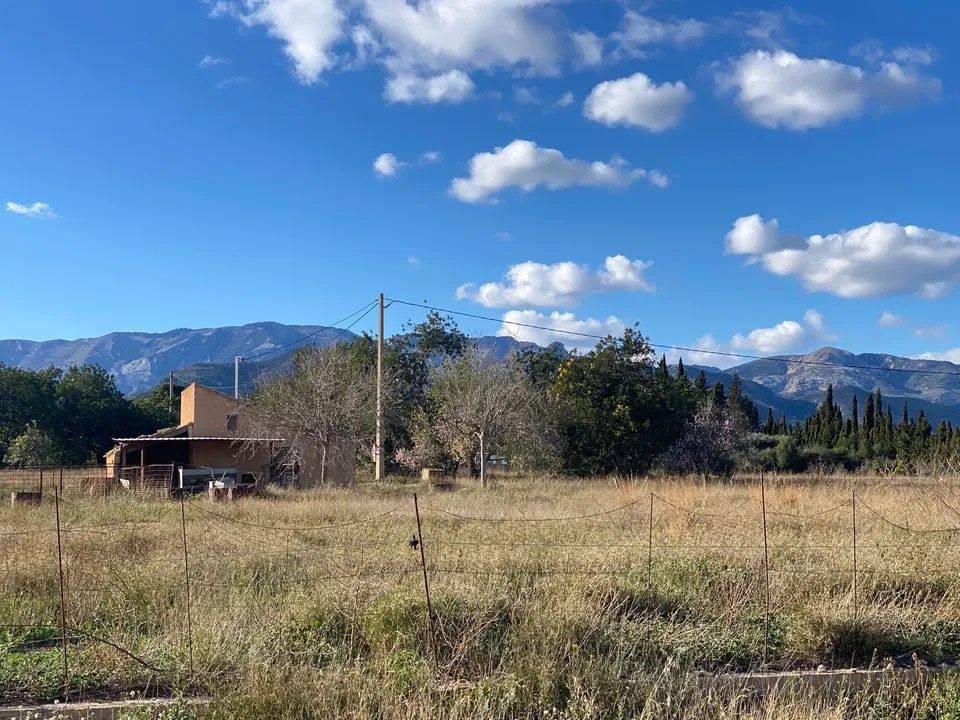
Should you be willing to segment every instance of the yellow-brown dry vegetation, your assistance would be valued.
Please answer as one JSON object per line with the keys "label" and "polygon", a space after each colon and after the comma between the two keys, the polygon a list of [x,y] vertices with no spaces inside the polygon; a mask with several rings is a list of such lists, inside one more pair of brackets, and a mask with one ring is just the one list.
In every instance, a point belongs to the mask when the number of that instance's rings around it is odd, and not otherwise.
{"label": "yellow-brown dry vegetation", "polygon": [[[960,650],[960,485],[937,479],[798,478],[718,483],[682,479],[618,480],[503,479],[484,491],[463,480],[454,492],[419,490],[421,529],[433,610],[428,622],[413,497],[416,487],[400,483],[272,494],[224,504],[197,497],[184,502],[75,497],[60,506],[70,693],[75,697],[186,693],[215,696],[214,714],[224,717],[555,718],[658,717],[958,717],[960,690],[948,680],[918,690],[891,680],[869,695],[826,698],[773,696],[750,704],[736,694],[704,691],[704,675],[753,670],[953,663]],[[41,506],[0,508],[0,696],[11,702],[48,699],[61,694],[60,583],[54,503],[48,497]]]}

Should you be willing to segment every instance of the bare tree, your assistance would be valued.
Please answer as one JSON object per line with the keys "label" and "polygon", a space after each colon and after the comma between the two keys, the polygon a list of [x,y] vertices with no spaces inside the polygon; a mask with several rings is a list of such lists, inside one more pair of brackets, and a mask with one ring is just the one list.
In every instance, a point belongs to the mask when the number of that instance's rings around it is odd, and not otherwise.
{"label": "bare tree", "polygon": [[477,456],[481,486],[487,485],[487,458],[492,449],[510,447],[515,450],[519,448],[544,445],[548,442],[549,429],[539,409],[543,399],[517,368],[486,360],[474,351],[457,358],[446,361],[436,369],[429,395],[435,407],[435,430],[437,436],[452,455],[463,463]]}
{"label": "bare tree", "polygon": [[358,361],[347,344],[339,344],[325,348],[309,348],[297,352],[292,373],[266,379],[261,382],[255,394],[245,402],[245,418],[248,449],[253,452],[261,449],[274,439],[284,439],[291,455],[301,457],[318,451],[320,459],[320,482],[327,482],[327,467],[331,461],[355,458],[358,448],[369,446],[375,432],[376,394],[375,374],[368,365]]}
{"label": "bare tree", "polygon": [[677,474],[697,474],[705,479],[710,475],[722,475],[729,472],[730,454],[743,447],[750,429],[748,419],[741,413],[731,412],[727,407],[708,398],[701,403],[681,438],[660,457],[659,464],[664,471]]}

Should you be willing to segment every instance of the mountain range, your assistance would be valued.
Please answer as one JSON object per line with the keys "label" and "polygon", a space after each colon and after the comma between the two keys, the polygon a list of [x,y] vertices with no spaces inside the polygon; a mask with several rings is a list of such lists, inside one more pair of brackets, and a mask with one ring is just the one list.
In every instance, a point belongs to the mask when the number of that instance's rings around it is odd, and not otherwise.
{"label": "mountain range", "polygon": [[[143,392],[166,380],[171,371],[182,382],[196,381],[225,391],[233,387],[233,360],[237,355],[250,359],[241,364],[240,381],[245,388],[253,384],[259,375],[287,364],[294,349],[308,342],[322,346],[356,337],[352,332],[330,327],[259,322],[246,325],[203,329],[177,329],[162,333],[118,332],[94,338],[44,341],[0,340],[0,364],[33,369],[89,363],[101,365],[116,377],[118,387],[128,395]],[[960,424],[960,366],[946,361],[912,359],[885,354],[855,354],[838,348],[826,347],[804,355],[783,355],[753,361],[723,370],[715,367],[687,365],[690,375],[703,370],[711,383],[720,381],[728,385],[735,373],[740,377],[744,390],[765,416],[767,408],[794,420],[808,415],[822,398],[827,385],[833,383],[835,399],[846,411],[854,394],[862,401],[866,393],[879,389],[896,408],[906,400],[913,414],[921,408],[934,423],[943,418]],[[522,347],[536,347],[505,336],[475,338],[482,351],[501,360]]]}

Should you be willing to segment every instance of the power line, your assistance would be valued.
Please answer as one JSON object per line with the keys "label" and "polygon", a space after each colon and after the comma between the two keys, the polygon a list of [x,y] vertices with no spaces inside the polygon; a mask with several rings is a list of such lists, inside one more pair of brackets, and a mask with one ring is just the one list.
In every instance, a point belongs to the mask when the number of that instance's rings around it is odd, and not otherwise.
{"label": "power line", "polygon": [[242,357],[242,361],[249,361],[261,358],[302,342],[318,335],[326,330],[335,329],[337,325],[348,320],[361,313],[364,313],[346,329],[348,329],[370,312],[375,305],[377,301],[367,304],[355,311],[331,324],[321,327],[317,330],[301,337],[297,339],[254,355]]}
{"label": "power line", "polygon": [[[678,345],[654,343],[648,342],[650,346],[657,349],[706,354],[739,359],[760,360],[808,365],[917,374],[952,376],[960,376],[960,371],[955,371],[882,367],[795,358],[773,357],[687,347]],[[605,336],[509,320],[449,309],[391,298],[390,302],[448,314],[520,327],[598,340],[606,340],[610,336]]]}
{"label": "power line", "polygon": [[[376,306],[376,300],[373,303],[358,310],[328,326],[321,327],[318,331],[307,335],[299,339],[257,355],[243,358],[246,360],[252,360],[277,351],[294,344],[308,339],[315,336],[324,330],[331,329],[360,312],[363,313],[342,330],[349,331],[371,313]],[[216,386],[204,385],[207,389],[218,390],[232,390],[236,387],[234,385],[222,386]],[[257,386],[257,381],[248,381],[238,384],[242,388]],[[172,374],[174,378],[183,383],[188,384],[192,382],[176,374]]]}

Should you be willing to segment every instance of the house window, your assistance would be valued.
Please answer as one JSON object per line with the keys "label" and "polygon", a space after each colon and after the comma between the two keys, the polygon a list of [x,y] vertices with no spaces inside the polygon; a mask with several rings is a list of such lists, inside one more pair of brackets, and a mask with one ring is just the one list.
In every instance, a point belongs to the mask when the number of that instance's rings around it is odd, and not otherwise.
{"label": "house window", "polygon": [[227,423],[226,427],[228,432],[236,432],[237,430],[238,421],[237,414],[233,413],[227,415]]}

